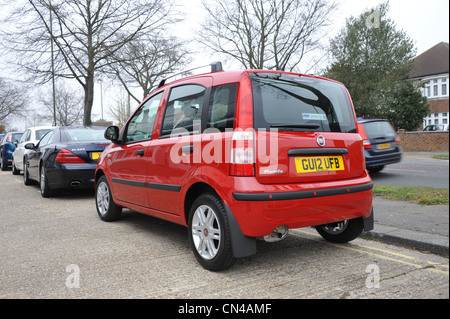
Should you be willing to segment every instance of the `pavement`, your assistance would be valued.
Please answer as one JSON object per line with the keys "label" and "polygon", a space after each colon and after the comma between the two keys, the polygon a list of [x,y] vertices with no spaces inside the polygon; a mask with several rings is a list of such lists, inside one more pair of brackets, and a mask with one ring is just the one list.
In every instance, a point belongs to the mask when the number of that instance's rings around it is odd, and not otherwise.
{"label": "pavement", "polygon": [[[384,242],[449,257],[449,205],[441,205],[425,206],[403,201],[396,201],[384,199],[380,197],[374,197],[374,229],[369,232],[365,232],[360,236],[364,238],[378,240]],[[410,152],[404,152],[402,160],[415,160],[432,161],[432,155],[437,154],[448,154],[448,153]]]}

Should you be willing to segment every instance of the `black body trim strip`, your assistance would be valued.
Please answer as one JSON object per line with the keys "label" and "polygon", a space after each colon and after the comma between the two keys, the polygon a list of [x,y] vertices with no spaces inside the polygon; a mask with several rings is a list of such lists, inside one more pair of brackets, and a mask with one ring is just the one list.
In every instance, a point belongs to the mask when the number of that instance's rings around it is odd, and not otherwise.
{"label": "black body trim strip", "polygon": [[122,179],[116,178],[112,178],[112,182],[115,183],[132,186],[142,187],[146,187],[146,183],[144,182],[129,180]]}
{"label": "black body trim strip", "polygon": [[181,190],[181,186],[175,185],[164,184],[152,183],[147,183],[147,187],[153,189],[164,190],[169,191],[178,192]]}
{"label": "black body trim strip", "polygon": [[328,189],[305,191],[292,192],[278,193],[233,193],[234,199],[238,201],[272,201],[289,200],[304,199],[322,197],[340,195],[349,194],[367,191],[373,189],[373,183],[361,185],[346,187]]}
{"label": "black body trim strip", "polygon": [[181,186],[175,185],[164,184],[154,183],[149,183],[137,181],[121,179],[117,178],[112,178],[112,182],[115,183],[131,186],[141,187],[162,190],[178,192],[181,190]]}
{"label": "black body trim strip", "polygon": [[311,155],[320,154],[318,155],[325,154],[330,154],[334,155],[339,154],[347,154],[350,152],[345,148],[305,148],[301,149],[291,149],[288,151],[288,155]]}

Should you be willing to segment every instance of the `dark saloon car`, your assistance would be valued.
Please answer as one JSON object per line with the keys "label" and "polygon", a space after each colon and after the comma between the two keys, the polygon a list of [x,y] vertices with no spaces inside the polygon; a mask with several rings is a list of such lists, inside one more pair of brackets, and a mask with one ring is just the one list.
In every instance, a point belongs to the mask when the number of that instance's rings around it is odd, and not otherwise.
{"label": "dark saloon car", "polygon": [[401,161],[402,149],[400,146],[400,140],[398,135],[389,122],[389,121],[381,119],[364,119],[358,118],[358,126],[360,134],[363,139],[364,150],[366,163],[366,167],[369,172],[378,172],[382,170],[385,165],[397,163]]}
{"label": "dark saloon car", "polygon": [[11,168],[12,160],[12,156],[16,148],[16,145],[20,139],[23,133],[17,132],[9,132],[1,139],[0,144],[0,166],[2,171],[6,171],[10,166]]}
{"label": "dark saloon car", "polygon": [[98,158],[105,148],[110,142],[104,138],[105,127],[58,127],[48,132],[40,141],[37,145],[30,143],[25,145],[25,148],[31,150],[26,155],[24,161],[24,181],[25,185],[30,185],[35,181],[39,182],[41,194],[44,198],[52,195],[58,190],[69,189],[94,188],[94,175]]}

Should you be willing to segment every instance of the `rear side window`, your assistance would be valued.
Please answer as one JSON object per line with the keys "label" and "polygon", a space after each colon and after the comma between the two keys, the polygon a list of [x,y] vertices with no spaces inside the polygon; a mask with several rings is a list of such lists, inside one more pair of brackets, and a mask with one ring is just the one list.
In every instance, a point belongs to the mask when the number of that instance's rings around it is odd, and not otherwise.
{"label": "rear side window", "polygon": [[268,130],[274,128],[281,130],[334,132],[356,132],[355,122],[351,105],[347,92],[342,85],[326,80],[292,75],[261,73],[251,74],[254,106],[255,129],[263,128]]}
{"label": "rear side window", "polygon": [[168,100],[163,121],[161,136],[167,137],[174,133],[175,134],[183,134],[183,132],[196,133],[200,133],[201,125],[200,125],[205,93],[206,89],[202,85],[190,84],[172,88]]}
{"label": "rear side window", "polygon": [[38,140],[42,139],[42,138],[46,133],[50,131],[50,129],[44,129],[40,130],[37,130],[36,133],[36,139]]}
{"label": "rear side window", "polygon": [[208,111],[208,115],[206,128],[214,128],[218,129],[223,132],[228,128],[234,128],[234,119],[236,103],[237,87],[237,83],[233,83],[235,84],[230,84],[219,86],[214,87],[211,94],[210,103],[210,107]]}

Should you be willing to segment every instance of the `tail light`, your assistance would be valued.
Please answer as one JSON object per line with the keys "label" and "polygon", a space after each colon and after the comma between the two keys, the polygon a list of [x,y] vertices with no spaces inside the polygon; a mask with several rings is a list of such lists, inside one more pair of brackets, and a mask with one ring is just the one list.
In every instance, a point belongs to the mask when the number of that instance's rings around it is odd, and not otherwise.
{"label": "tail light", "polygon": [[62,149],[57,155],[55,159],[57,163],[87,163],[79,157],[68,150],[66,149]]}
{"label": "tail light", "polygon": [[254,166],[255,160],[255,135],[253,127],[253,113],[252,90],[250,78],[247,75],[242,78],[240,82],[236,108],[236,123],[235,130],[233,134],[231,142],[230,163],[230,175],[235,176],[255,176],[255,170]]}
{"label": "tail light", "polygon": [[230,175],[235,176],[254,176],[255,149],[254,144],[254,133],[253,129],[249,129],[245,131],[235,131],[232,137],[232,141],[230,165]]}
{"label": "tail light", "polygon": [[400,137],[397,133],[395,136],[395,143],[396,145],[400,145]]}
{"label": "tail light", "polygon": [[364,125],[362,124],[358,124],[359,132],[360,135],[363,141],[364,150],[365,149],[371,149],[372,147],[371,143],[367,136],[365,132]]}

